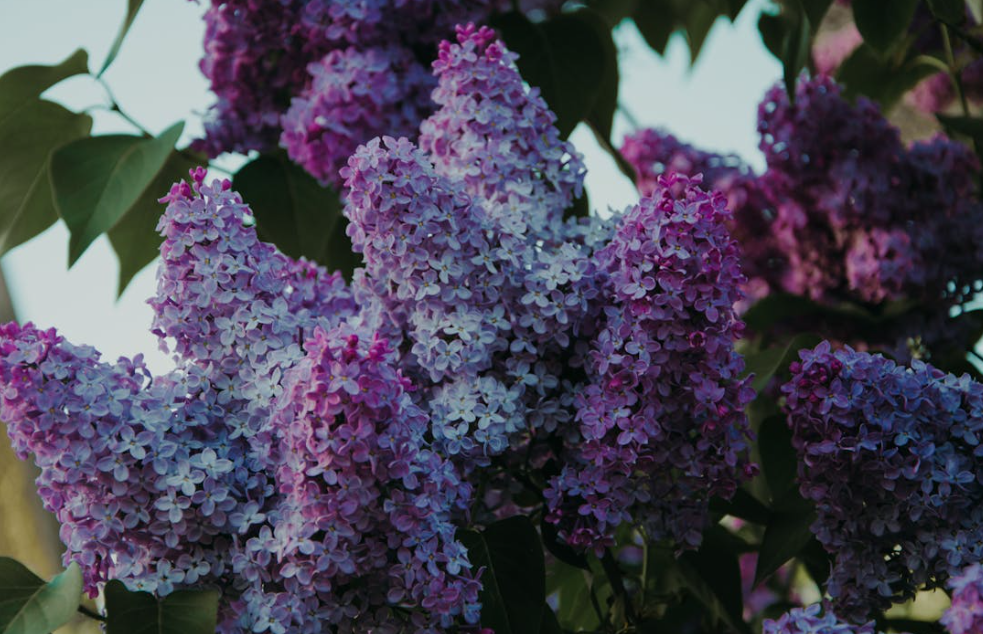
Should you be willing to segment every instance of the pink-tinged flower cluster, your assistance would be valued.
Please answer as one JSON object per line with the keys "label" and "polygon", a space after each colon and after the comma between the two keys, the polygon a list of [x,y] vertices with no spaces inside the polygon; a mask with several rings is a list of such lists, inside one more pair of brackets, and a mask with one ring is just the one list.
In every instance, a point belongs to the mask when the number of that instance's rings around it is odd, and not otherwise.
{"label": "pink-tinged flower cluster", "polygon": [[[465,547],[454,538],[456,527],[452,521],[467,513],[471,486],[461,480],[451,464],[427,446],[427,414],[413,403],[407,391],[413,389],[394,364],[397,359],[384,340],[367,341],[345,325],[329,332],[318,329],[305,345],[307,356],[285,374],[284,392],[270,421],[280,433],[283,458],[277,470],[277,486],[282,498],[275,535],[278,546],[278,578],[293,601],[316,595],[320,607],[316,622],[305,624],[302,611],[294,611],[295,624],[303,630],[320,631],[329,624],[358,631],[389,627],[425,629],[450,626],[462,618],[469,623],[477,623],[480,606],[477,600],[480,584],[473,576]],[[259,621],[259,613],[247,621]]]}
{"label": "pink-tinged flower cluster", "polygon": [[337,182],[339,169],[353,149],[370,136],[382,131],[397,136],[412,134],[420,120],[432,108],[429,93],[432,88],[432,77],[408,49],[378,47],[362,50],[351,48],[333,51],[307,67],[311,77],[309,84],[293,98],[281,121],[283,130],[280,141],[292,160],[322,182]]}
{"label": "pink-tinged flower cluster", "polygon": [[763,625],[763,634],[883,634],[874,629],[876,624],[872,621],[863,625],[854,625],[841,621],[831,612],[827,611],[822,615],[822,604],[815,604],[802,608],[795,608],[784,614],[776,620],[766,619]]}
{"label": "pink-tinged flower cluster", "polygon": [[[454,25],[479,20],[512,8],[508,0],[372,0],[357,2],[346,0],[213,0],[206,14],[205,54],[200,66],[217,98],[206,122],[206,136],[199,145],[212,155],[230,151],[270,150],[278,144],[287,150],[289,157],[322,182],[340,185],[339,171],[358,145],[377,135],[408,136],[433,109],[429,94],[435,83],[428,69],[440,40],[452,36]],[[523,3],[519,9],[539,14],[555,12],[563,0]]]}
{"label": "pink-tinged flower cluster", "polygon": [[950,634],[973,634],[983,631],[983,564],[976,562],[969,565],[957,575],[949,579],[948,586],[952,594],[952,603],[940,620]]}
{"label": "pink-tinged flower cluster", "polygon": [[869,101],[846,102],[833,80],[823,76],[798,82],[796,104],[790,104],[783,86],[771,88],[759,109],[759,131],[768,169],[757,176],[733,157],[709,154],[679,142],[670,135],[648,129],[625,140],[625,155],[636,166],[643,191],[648,191],[660,173],[706,174],[706,186],[724,193],[733,212],[730,229],[741,244],[743,267],[749,279],[745,292],[754,298],[776,291],[805,296],[828,305],[848,301],[869,305],[902,300],[923,304],[927,314],[885,334],[884,341],[870,343],[895,347],[904,353],[904,340],[917,335],[930,346],[944,339],[942,324],[951,307],[962,303],[980,288],[980,271],[983,266],[983,212],[974,181],[979,172],[978,160],[965,145],[940,137],[904,148],[898,133]]}
{"label": "pink-tinged flower cluster", "polygon": [[921,587],[939,585],[967,565],[983,559],[983,475],[979,440],[983,432],[983,386],[964,376],[949,375],[916,360],[908,369],[882,357],[846,349],[834,352],[826,341],[812,351],[801,352],[801,362],[792,364],[792,380],[781,388],[799,462],[798,476],[802,495],[815,503],[818,517],[812,528],[818,539],[836,558],[826,587],[838,614],[855,619],[909,598]]}
{"label": "pink-tinged flower cluster", "polygon": [[708,499],[715,494],[727,497],[754,471],[746,459],[750,433],[743,409],[754,396],[746,381],[739,378],[744,363],[732,347],[744,328],[733,311],[743,281],[736,242],[727,234],[725,200],[718,194],[706,194],[695,180],[673,174],[659,181],[654,192],[624,214],[610,243],[594,255],[601,272],[607,277],[601,323],[583,359],[588,384],[575,395],[580,441],[571,449],[568,463],[546,491],[551,520],[572,544],[599,549],[609,544],[613,529],[630,518],[643,523],[650,539],[671,539],[686,548],[697,548],[708,519]]}

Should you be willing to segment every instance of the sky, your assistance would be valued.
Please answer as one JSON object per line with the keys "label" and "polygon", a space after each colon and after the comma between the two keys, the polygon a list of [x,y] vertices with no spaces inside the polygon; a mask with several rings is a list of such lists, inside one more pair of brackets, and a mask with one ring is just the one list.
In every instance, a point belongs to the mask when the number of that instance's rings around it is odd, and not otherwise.
{"label": "sky", "polygon": [[[737,153],[757,169],[762,166],[755,129],[757,102],[782,73],[779,63],[764,49],[756,28],[757,17],[766,0],[752,0],[734,25],[721,17],[713,28],[695,66],[690,68],[688,47],[682,37],[674,35],[663,58],[650,51],[633,25],[627,22],[616,30],[621,75],[620,104],[638,125],[661,127],[704,149]],[[156,292],[154,263],[136,276],[120,299],[116,298],[118,263],[105,237],[98,239],[69,271],[68,266],[68,231],[59,223],[0,259],[19,321],[57,328],[70,342],[93,345],[109,360],[142,353],[153,372],[167,371],[172,363],[149,330],[153,314],[145,301]],[[180,146],[201,134],[201,116],[213,100],[197,65],[202,53],[203,6],[181,0],[146,0],[115,62],[104,76],[121,108],[155,134],[179,120],[187,121]],[[125,13],[126,0],[87,2],[76,0],[0,0],[0,73],[19,65],[58,63],[80,47],[88,50],[90,69],[99,69]],[[590,202],[597,209],[621,209],[637,201],[637,193],[583,126],[570,138],[585,157]],[[100,109],[107,104],[105,91],[91,78],[76,76],[49,90],[44,96],[71,109],[89,111],[94,119],[93,134],[135,131],[115,115]],[[632,129],[627,116],[616,117],[614,138],[618,141]],[[229,168],[240,164],[234,159],[223,162]]]}

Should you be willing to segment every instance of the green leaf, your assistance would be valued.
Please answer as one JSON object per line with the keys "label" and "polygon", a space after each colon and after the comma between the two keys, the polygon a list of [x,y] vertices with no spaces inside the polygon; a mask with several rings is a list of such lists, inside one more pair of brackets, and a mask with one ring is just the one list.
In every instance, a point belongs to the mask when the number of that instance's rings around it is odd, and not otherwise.
{"label": "green leaf", "polygon": [[218,601],[220,594],[218,590],[177,590],[160,601],[148,592],[131,592],[119,580],[112,580],[105,586],[106,618],[106,634],[214,634],[217,622]]}
{"label": "green leaf", "polygon": [[926,0],[929,9],[936,18],[945,23],[958,26],[964,22],[966,17],[966,6],[973,3],[968,3],[964,0]]}
{"label": "green leaf", "polygon": [[798,359],[798,352],[803,349],[812,349],[823,340],[820,336],[809,333],[802,333],[794,337],[787,345],[771,347],[745,357],[745,375],[753,373],[752,387],[758,393],[762,392],[768,385],[776,374],[785,372],[790,363]]}
{"label": "green leaf", "polygon": [[833,0],[802,0],[802,6],[812,26],[813,34],[818,30]]}
{"label": "green leaf", "polygon": [[481,624],[492,629],[498,634],[538,634],[545,604],[545,567],[541,543],[535,528],[526,516],[515,516],[490,524],[483,533],[472,530],[458,530],[458,537],[468,550],[470,560],[475,569],[484,568],[481,578],[482,590],[479,596],[482,604]]}
{"label": "green leaf", "polygon": [[731,499],[727,500],[717,497],[711,499],[710,507],[712,511],[730,515],[756,524],[765,525],[771,520],[771,510],[750,493],[739,487]]}
{"label": "green leaf", "polygon": [[785,416],[780,414],[765,419],[761,424],[758,431],[758,445],[761,456],[762,468],[772,499],[776,501],[783,498],[796,483],[796,479],[798,460],[791,443],[792,439],[792,434],[788,427]]}
{"label": "green leaf", "polygon": [[566,630],[575,630],[579,628],[590,630],[598,629],[599,623],[590,598],[590,588],[587,572],[583,569],[567,565],[561,562],[551,564],[546,577],[546,585],[547,597],[556,594],[558,610],[557,617],[562,628]]}
{"label": "green leaf", "polygon": [[[492,24],[501,34],[507,46],[519,55],[518,66],[524,80],[540,89],[543,98],[557,117],[556,126],[562,138],[566,138],[580,121],[594,114],[598,124],[604,125],[605,108],[609,106],[611,91],[617,92],[616,81],[605,77],[616,57],[605,19],[588,9],[562,14],[536,25],[519,13],[511,12],[496,18]],[[605,103],[594,112],[601,88],[607,91]]]}
{"label": "green leaf", "polygon": [[898,63],[893,60],[893,56],[884,57],[866,43],[857,48],[843,63],[837,72],[837,80],[845,86],[844,96],[852,100],[862,94],[879,103],[883,111],[887,111],[909,90],[924,79],[939,72],[937,66],[924,60],[921,56]]}
{"label": "green leaf", "polygon": [[816,518],[814,510],[800,510],[793,512],[780,512],[774,513],[766,529],[759,552],[754,581],[755,586],[775,572],[788,561],[799,554],[810,542],[813,538],[810,527]]}
{"label": "green leaf", "polygon": [[362,262],[353,252],[345,230],[347,223],[341,212],[342,206],[338,195],[333,189],[321,185],[301,168],[291,162],[282,154],[260,156],[243,166],[233,177],[233,185],[255,214],[258,234],[262,240],[274,243],[283,253],[295,258],[303,256],[334,270],[342,270],[350,280],[352,270]]}
{"label": "green leaf", "polygon": [[143,0],[127,0],[127,12],[122,25],[97,76],[101,76],[105,72],[115,59],[118,54],[124,40],[143,3]]}
{"label": "green leaf", "polygon": [[811,25],[807,14],[801,8],[795,15],[791,27],[785,31],[782,47],[782,59],[784,71],[784,79],[788,96],[791,103],[795,102],[796,83],[799,72],[808,64],[811,48]]}
{"label": "green leaf", "polygon": [[53,202],[48,167],[49,157],[52,151],[67,143],[88,135],[93,120],[87,115],[70,112],[61,106],[45,100],[34,99],[24,103],[8,114],[0,125],[0,186],[0,255],[42,232],[57,221],[58,215]]}
{"label": "green leaf", "polygon": [[183,129],[183,124],[179,122],[154,139],[127,135],[111,135],[81,139],[60,148],[52,154],[50,164],[51,178],[56,208],[71,232],[69,247],[69,266],[73,265],[94,239],[114,226],[133,205],[161,171]]}
{"label": "green leaf", "polygon": [[704,542],[698,551],[683,554],[677,562],[680,574],[687,587],[701,603],[705,605],[710,614],[717,622],[726,624],[730,629],[749,634],[750,630],[743,620],[743,602],[740,567],[737,554],[727,547],[726,542],[711,537],[712,529],[705,536]]}
{"label": "green leaf", "polygon": [[13,68],[0,76],[0,125],[9,113],[30,102],[34,101],[48,88],[71,76],[88,73],[86,50],[78,49],[73,54],[57,65],[30,65]]}
{"label": "green leaf", "polygon": [[855,23],[865,42],[880,52],[886,52],[906,33],[918,4],[918,0],[853,0],[852,5],[853,14]]}
{"label": "green leaf", "polygon": [[936,114],[936,117],[945,128],[950,131],[965,135],[974,140],[983,141],[983,118],[967,116],[955,116],[940,114]]}
{"label": "green leaf", "polygon": [[690,51],[690,64],[694,65],[697,60],[708,35],[716,21],[717,17],[721,15],[720,9],[714,3],[694,1],[687,5],[683,20],[683,24],[687,41]]}
{"label": "green leaf", "polygon": [[539,631],[540,634],[562,634],[562,629],[556,615],[548,605],[544,605],[542,609],[542,613]]}
{"label": "green leaf", "polygon": [[633,17],[636,26],[650,47],[660,55],[664,54],[670,36],[676,28],[679,17],[676,11],[675,3],[671,0],[641,0],[637,4]]}
{"label": "green leaf", "polygon": [[597,87],[595,100],[587,115],[586,120],[595,133],[611,140],[614,115],[618,105],[619,87],[620,80],[618,62],[618,53],[612,37],[610,28],[601,16],[591,11],[579,11],[570,15],[581,20],[593,29],[600,44],[603,64],[601,79]]}
{"label": "green leaf", "polygon": [[156,229],[160,217],[165,207],[158,200],[167,194],[172,184],[188,177],[189,170],[200,165],[207,165],[208,161],[207,157],[189,158],[185,155],[172,150],[163,167],[135,202],[123,216],[107,233],[109,239],[119,261],[118,295],[121,295],[135,275],[158,256],[162,239]]}
{"label": "green leaf", "polygon": [[758,21],[758,29],[765,47],[778,59],[782,59],[782,49],[787,27],[786,21],[779,16],[762,12]]}
{"label": "green leaf", "polygon": [[47,583],[14,559],[0,557],[0,634],[48,634],[66,623],[75,615],[81,600],[83,581],[81,572],[77,563],[71,563],[67,569]]}

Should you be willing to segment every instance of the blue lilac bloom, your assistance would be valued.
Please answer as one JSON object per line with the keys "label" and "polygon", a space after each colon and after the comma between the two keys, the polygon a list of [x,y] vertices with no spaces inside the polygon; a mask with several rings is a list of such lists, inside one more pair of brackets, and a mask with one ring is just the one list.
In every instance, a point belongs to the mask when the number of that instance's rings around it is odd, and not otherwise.
{"label": "blue lilac bloom", "polygon": [[841,621],[830,610],[822,614],[822,604],[814,604],[803,608],[794,608],[776,620],[766,619],[763,624],[763,634],[883,634],[875,629],[874,621],[861,625],[854,625]]}
{"label": "blue lilac bloom", "polygon": [[908,369],[879,355],[857,352],[849,348],[834,352],[826,341],[792,365],[792,379],[781,388],[799,462],[798,475],[802,495],[815,503],[818,518],[811,528],[820,542],[835,558],[826,589],[838,614],[855,620],[909,598],[924,586],[936,586],[983,557],[983,477],[979,439],[983,431],[983,386],[965,375],[957,377],[915,360]]}

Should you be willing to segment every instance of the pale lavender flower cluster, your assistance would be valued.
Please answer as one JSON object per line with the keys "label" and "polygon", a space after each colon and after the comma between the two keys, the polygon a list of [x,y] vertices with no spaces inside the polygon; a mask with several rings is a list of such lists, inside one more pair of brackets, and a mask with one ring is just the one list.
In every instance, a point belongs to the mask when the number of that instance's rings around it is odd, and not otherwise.
{"label": "pale lavender flower cluster", "polygon": [[952,603],[940,620],[950,634],[974,634],[983,631],[983,564],[977,562],[968,566],[957,575],[949,579],[948,586],[952,594]]}
{"label": "pale lavender flower cluster", "polygon": [[630,519],[643,523],[650,539],[670,539],[686,548],[697,548],[708,519],[708,499],[716,494],[728,499],[742,481],[755,471],[746,459],[750,433],[743,409],[755,396],[745,380],[738,379],[744,364],[732,347],[744,329],[734,311],[742,278],[736,242],[727,234],[725,201],[720,194],[706,194],[695,180],[672,174],[658,181],[655,191],[621,217],[614,237],[594,256],[601,274],[606,277],[598,329],[583,356],[586,384],[575,396],[576,419],[581,438],[570,451],[567,464],[546,490],[550,519],[571,544],[600,549],[610,544],[613,528]]}
{"label": "pale lavender flower cluster", "polygon": [[766,619],[763,625],[763,634],[883,634],[875,630],[875,625],[873,621],[862,625],[853,625],[839,620],[832,612],[827,611],[823,614],[819,614],[823,611],[821,604],[815,604],[802,608],[795,608],[784,614],[776,620]]}
{"label": "pale lavender flower cluster", "polygon": [[802,495],[816,503],[818,518],[811,529],[835,561],[826,587],[838,614],[856,619],[910,597],[923,586],[939,586],[966,566],[983,559],[983,479],[980,438],[983,433],[983,386],[966,376],[956,377],[914,360],[909,369],[883,357],[846,349],[833,351],[826,341],[814,350],[801,352],[801,361],[791,365],[792,380],[781,388],[799,462],[798,476]]}
{"label": "pale lavender flower cluster", "polygon": [[447,452],[481,462],[508,449],[510,437],[537,427],[552,429],[569,417],[559,401],[562,365],[550,358],[569,345],[595,294],[590,239],[579,225],[563,225],[562,212],[581,191],[584,167],[571,145],[559,139],[552,114],[535,91],[527,92],[510,54],[488,28],[460,27],[457,44],[443,43],[435,69],[440,84],[433,94],[442,107],[421,125],[420,147],[405,139],[375,139],[357,150],[345,171],[348,200],[349,233],[354,249],[364,255],[366,267],[357,281],[386,307],[393,339],[408,341],[411,375],[432,386],[419,396],[431,407],[433,436]]}
{"label": "pale lavender flower cluster", "polygon": [[[211,155],[285,147],[291,159],[323,182],[341,186],[339,172],[357,146],[378,135],[409,136],[434,108],[429,95],[436,82],[428,70],[439,41],[453,35],[453,25],[483,19],[512,7],[508,0],[272,0],[214,0],[206,14],[205,56],[200,65],[218,99],[206,121],[206,136],[199,145]],[[535,13],[554,12],[563,1],[525,2],[519,8]]]}

